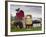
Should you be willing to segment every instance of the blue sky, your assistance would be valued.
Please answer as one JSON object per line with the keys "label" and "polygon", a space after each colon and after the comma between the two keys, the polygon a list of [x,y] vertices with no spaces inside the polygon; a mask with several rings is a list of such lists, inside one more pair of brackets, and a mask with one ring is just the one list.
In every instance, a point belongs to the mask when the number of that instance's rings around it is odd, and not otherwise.
{"label": "blue sky", "polygon": [[26,5],[28,6],[24,5],[19,5],[11,4],[10,7],[10,11],[12,15],[12,16],[16,16],[16,11],[17,13],[16,9],[21,8],[19,9],[23,10],[25,15],[30,14],[33,16],[31,17],[42,17],[42,7],[40,6],[35,6],[29,5],[31,6]]}

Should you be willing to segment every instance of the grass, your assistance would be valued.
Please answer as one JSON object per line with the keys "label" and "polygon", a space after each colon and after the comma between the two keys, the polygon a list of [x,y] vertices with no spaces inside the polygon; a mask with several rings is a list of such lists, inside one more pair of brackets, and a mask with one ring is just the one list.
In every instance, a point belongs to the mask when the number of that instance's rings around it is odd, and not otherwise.
{"label": "grass", "polygon": [[20,29],[19,29],[15,27],[11,27],[11,32],[18,32],[29,31],[41,31],[42,29],[41,28],[43,27],[33,27],[29,29],[24,28]]}

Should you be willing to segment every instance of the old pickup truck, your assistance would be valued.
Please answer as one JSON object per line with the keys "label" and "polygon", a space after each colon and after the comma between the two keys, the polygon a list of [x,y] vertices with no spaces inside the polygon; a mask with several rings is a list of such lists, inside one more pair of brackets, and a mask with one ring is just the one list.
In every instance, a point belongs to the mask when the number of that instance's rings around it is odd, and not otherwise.
{"label": "old pickup truck", "polygon": [[31,28],[32,26],[32,15],[27,15],[25,20],[26,28]]}

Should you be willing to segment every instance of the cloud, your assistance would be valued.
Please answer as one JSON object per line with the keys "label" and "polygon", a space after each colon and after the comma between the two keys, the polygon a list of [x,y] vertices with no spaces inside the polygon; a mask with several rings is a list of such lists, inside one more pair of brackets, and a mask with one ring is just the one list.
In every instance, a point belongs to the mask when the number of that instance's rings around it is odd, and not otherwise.
{"label": "cloud", "polygon": [[42,7],[40,6],[29,6],[19,5],[11,4],[10,7],[10,11],[12,15],[12,16],[16,16],[16,9],[19,8],[24,11],[25,15],[30,14],[34,17],[42,17]]}

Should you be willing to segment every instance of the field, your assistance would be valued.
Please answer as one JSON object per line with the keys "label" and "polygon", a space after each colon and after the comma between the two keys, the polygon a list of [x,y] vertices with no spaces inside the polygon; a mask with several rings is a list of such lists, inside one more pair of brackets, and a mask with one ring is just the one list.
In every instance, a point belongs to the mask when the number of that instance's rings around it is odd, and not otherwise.
{"label": "field", "polygon": [[43,27],[33,27],[29,29],[25,28],[19,29],[15,27],[11,27],[11,32],[18,32],[29,31],[41,31],[41,28]]}
{"label": "field", "polygon": [[[38,27],[37,26],[36,27],[32,27],[33,28],[27,29],[27,28],[22,28],[21,30],[20,28],[16,28],[16,26],[11,27],[11,32],[23,32],[23,31],[41,31],[42,30],[42,27],[41,26],[38,26]],[[14,20],[16,20],[14,16]],[[11,21],[13,21],[13,17]],[[13,25],[14,25],[14,24]],[[11,25],[12,26],[12,25]]]}

